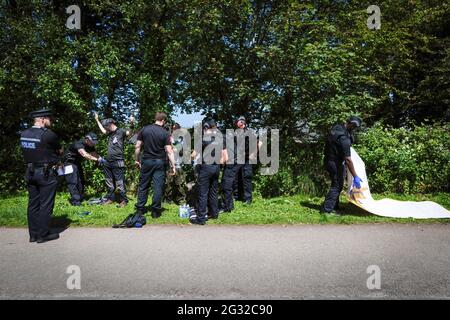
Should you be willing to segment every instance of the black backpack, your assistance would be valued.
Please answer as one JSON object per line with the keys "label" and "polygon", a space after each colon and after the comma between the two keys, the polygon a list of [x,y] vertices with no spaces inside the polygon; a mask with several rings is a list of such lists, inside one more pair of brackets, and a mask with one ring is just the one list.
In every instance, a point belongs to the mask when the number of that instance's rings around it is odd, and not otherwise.
{"label": "black backpack", "polygon": [[133,214],[131,214],[126,217],[120,224],[116,224],[111,227],[115,228],[130,228],[140,226],[140,227],[146,224],[146,219],[144,215],[137,213]]}

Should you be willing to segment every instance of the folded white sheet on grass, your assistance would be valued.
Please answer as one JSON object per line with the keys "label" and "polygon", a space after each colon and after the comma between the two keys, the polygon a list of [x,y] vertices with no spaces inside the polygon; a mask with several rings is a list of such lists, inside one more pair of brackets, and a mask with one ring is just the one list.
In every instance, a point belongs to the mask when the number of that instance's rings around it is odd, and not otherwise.
{"label": "folded white sheet on grass", "polygon": [[373,214],[386,217],[426,219],[431,218],[450,218],[450,211],[435,202],[427,201],[420,202],[408,201],[401,201],[389,199],[374,200],[371,195],[367,176],[364,163],[355,150],[351,147],[351,157],[357,174],[363,181],[361,184],[361,189],[358,189],[352,186],[352,179],[354,179],[347,168],[347,182],[349,187],[347,191],[347,198],[353,203],[363,209]]}

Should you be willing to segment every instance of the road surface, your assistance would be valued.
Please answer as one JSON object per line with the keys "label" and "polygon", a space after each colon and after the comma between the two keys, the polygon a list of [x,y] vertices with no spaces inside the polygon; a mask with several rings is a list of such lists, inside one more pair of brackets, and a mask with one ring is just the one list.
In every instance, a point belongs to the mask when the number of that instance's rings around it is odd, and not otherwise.
{"label": "road surface", "polygon": [[43,244],[29,243],[26,229],[0,228],[0,299],[230,299],[380,299],[450,298],[450,225],[421,225],[371,224],[366,225],[234,226],[195,226],[149,225],[141,229],[70,228],[63,232],[60,239]]}

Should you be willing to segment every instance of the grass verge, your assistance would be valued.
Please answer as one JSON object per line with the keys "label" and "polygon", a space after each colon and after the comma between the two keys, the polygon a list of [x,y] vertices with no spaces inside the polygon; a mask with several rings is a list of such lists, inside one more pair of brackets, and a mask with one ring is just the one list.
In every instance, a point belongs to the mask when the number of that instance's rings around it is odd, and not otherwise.
{"label": "grass verge", "polygon": [[[258,224],[348,224],[373,223],[450,223],[450,219],[399,219],[379,217],[366,212],[351,204],[341,197],[342,202],[341,207],[344,216],[327,216],[320,214],[319,210],[323,199],[318,197],[312,197],[305,195],[297,195],[269,199],[255,198],[253,205],[245,206],[237,201],[235,210],[230,213],[223,214],[216,220],[208,221],[208,224],[228,224],[235,225]],[[53,226],[98,227],[109,227],[122,221],[126,216],[134,211],[135,199],[132,199],[127,207],[119,209],[112,205],[105,206],[85,204],[79,207],[70,206],[67,193],[61,193],[57,195],[52,222]],[[25,227],[27,223],[26,213],[27,205],[27,198],[26,193],[0,198],[0,226],[15,227]],[[423,201],[428,200],[436,202],[450,209],[450,198],[449,194],[442,193],[430,195],[398,195],[394,194],[380,195],[374,195],[375,199],[388,198],[400,200]],[[164,204],[165,211],[160,219],[153,219],[147,214],[147,224],[188,224],[188,219],[178,218],[178,206],[171,204]],[[87,210],[92,214],[85,216],[79,214]]]}

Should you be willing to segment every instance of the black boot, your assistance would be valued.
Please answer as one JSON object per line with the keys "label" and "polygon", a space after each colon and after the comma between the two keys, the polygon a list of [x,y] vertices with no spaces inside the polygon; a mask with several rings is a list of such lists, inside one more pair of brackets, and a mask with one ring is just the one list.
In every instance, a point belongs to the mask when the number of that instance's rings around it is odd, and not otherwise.
{"label": "black boot", "polygon": [[50,233],[45,236],[40,238],[38,238],[36,242],[39,243],[44,243],[50,241],[55,240],[59,238],[59,234],[53,233],[55,234],[53,234]]}

